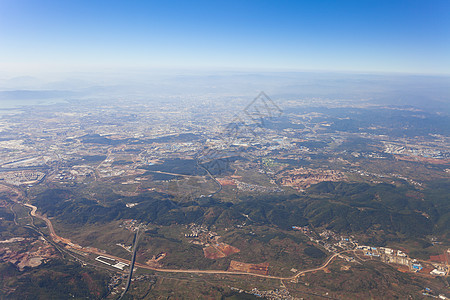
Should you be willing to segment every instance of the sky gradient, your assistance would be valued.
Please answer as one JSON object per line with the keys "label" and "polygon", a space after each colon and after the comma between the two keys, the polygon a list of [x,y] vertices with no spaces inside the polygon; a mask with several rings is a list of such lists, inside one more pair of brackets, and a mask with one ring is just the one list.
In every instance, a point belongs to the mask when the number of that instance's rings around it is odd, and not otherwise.
{"label": "sky gradient", "polygon": [[0,0],[0,70],[23,73],[47,70],[68,71],[132,68],[271,70],[299,70],[418,73],[423,74],[450,74],[450,1],[441,0],[370,1],[366,0],[348,1],[244,1],[92,1]]}

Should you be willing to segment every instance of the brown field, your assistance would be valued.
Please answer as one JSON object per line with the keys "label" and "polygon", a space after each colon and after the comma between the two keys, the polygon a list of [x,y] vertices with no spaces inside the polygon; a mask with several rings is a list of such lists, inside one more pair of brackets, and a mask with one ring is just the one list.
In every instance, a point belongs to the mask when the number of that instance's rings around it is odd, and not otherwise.
{"label": "brown field", "polygon": [[240,252],[241,251],[237,248],[224,243],[218,243],[216,244],[212,244],[209,246],[203,249],[205,257],[210,259],[214,259],[226,257],[232,254]]}
{"label": "brown field", "polygon": [[264,275],[268,275],[268,271],[269,263],[265,263],[255,264],[244,263],[232,260],[229,267],[228,271],[237,272],[243,272],[257,274]]}
{"label": "brown field", "polygon": [[397,268],[398,271],[405,273],[409,273],[410,271],[409,267],[404,265],[398,265],[394,264]]}
{"label": "brown field", "polygon": [[430,158],[419,156],[414,156],[398,155],[394,155],[394,157],[398,160],[411,161],[416,162],[416,161],[428,163],[433,164],[450,164],[450,160],[446,159],[442,159]]}
{"label": "brown field", "polygon": [[429,267],[431,266],[424,266],[422,270],[421,270],[418,272],[422,274],[422,275],[426,274],[429,275],[430,273],[434,268],[433,266]]}
{"label": "brown field", "polygon": [[18,267],[20,271],[23,271],[25,267],[33,268],[39,266],[44,262],[50,259],[57,258],[58,254],[55,248],[49,244],[39,240],[37,240],[31,243],[28,241],[22,245],[30,246],[30,248],[23,248],[17,251],[11,250],[7,247],[0,248],[0,262],[7,262],[13,264]]}
{"label": "brown field", "polygon": [[447,263],[449,260],[446,256],[446,254],[440,254],[442,255],[438,255],[430,256],[430,261],[443,263]]}
{"label": "brown field", "polygon": [[217,178],[217,180],[221,185],[226,186],[236,186],[236,184],[234,180],[233,179],[223,178]]}
{"label": "brown field", "polygon": [[313,169],[305,168],[301,167],[296,169],[287,171],[279,175],[279,179],[282,186],[289,186],[300,190],[305,189],[315,184],[325,181],[339,181],[345,178],[344,174],[338,171],[332,170],[317,169]]}

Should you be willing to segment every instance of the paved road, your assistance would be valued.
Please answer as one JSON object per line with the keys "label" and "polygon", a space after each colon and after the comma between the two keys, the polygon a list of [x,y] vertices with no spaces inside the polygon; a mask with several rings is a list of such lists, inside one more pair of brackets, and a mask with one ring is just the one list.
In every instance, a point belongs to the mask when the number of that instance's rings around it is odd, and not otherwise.
{"label": "paved road", "polygon": [[[290,280],[295,279],[300,276],[306,273],[318,271],[323,269],[327,267],[332,261],[336,257],[345,252],[353,251],[352,250],[342,251],[343,252],[336,253],[329,257],[322,266],[315,268],[304,270],[299,272],[293,276],[289,277],[283,277],[251,273],[243,272],[237,272],[217,270],[206,270],[184,269],[167,269],[157,268],[151,267],[147,265],[139,263],[135,263],[135,266],[145,269],[151,270],[159,272],[174,273],[208,274],[240,275],[244,275],[265,278],[269,279],[286,280]],[[36,213],[37,207],[29,204],[25,204],[27,207],[32,208],[31,215],[42,219],[45,221],[49,228],[51,236],[54,241],[62,242],[67,244],[69,240],[61,237],[56,234],[52,225],[51,221],[47,218]],[[82,248],[77,248],[77,250],[82,252],[105,256],[131,265],[131,261],[105,253],[89,248],[90,249]]]}
{"label": "paved road", "polygon": [[199,163],[198,158],[196,163],[197,165],[197,166],[205,170],[212,180],[218,185],[218,189],[214,192],[213,192],[209,195],[213,195],[219,193],[222,189],[222,184],[212,175],[208,169],[201,165]]}
{"label": "paved road", "polygon": [[[300,271],[295,275],[288,277],[283,277],[242,272],[237,272],[218,270],[207,270],[185,269],[168,269],[156,268],[136,262],[135,266],[141,268],[158,272],[173,273],[207,274],[239,275],[251,276],[279,280],[293,280],[306,273],[318,271],[324,269],[338,256],[343,253],[354,251],[352,250],[346,250],[332,255],[319,267]],[[49,229],[51,238],[56,242],[61,242],[72,247],[78,251],[100,255],[131,265],[131,261],[105,253],[102,252],[94,248],[85,248],[72,243],[69,239],[58,236],[55,232],[51,221],[46,217],[36,213],[37,207],[33,205],[16,202],[31,209],[30,214],[45,221]]]}
{"label": "paved road", "polygon": [[123,298],[129,289],[129,288],[131,284],[133,272],[134,269],[136,256],[138,243],[139,237],[140,228],[139,226],[137,230],[135,233],[133,241],[133,250],[132,259],[130,265],[129,273],[127,281],[125,288],[120,297],[119,300],[123,299]]}
{"label": "paved road", "polygon": [[329,257],[320,267],[304,270],[303,270],[292,276],[288,277],[283,277],[267,275],[263,275],[259,274],[243,272],[236,272],[217,270],[204,270],[184,269],[186,270],[178,269],[165,269],[155,268],[142,264],[136,263],[136,266],[146,269],[152,270],[160,272],[183,273],[209,274],[213,274],[236,275],[245,275],[249,276],[260,277],[269,279],[286,280],[292,280],[304,274],[321,270],[326,268],[332,261],[334,259],[342,253],[351,251],[353,250],[347,250],[337,253],[336,253]]}

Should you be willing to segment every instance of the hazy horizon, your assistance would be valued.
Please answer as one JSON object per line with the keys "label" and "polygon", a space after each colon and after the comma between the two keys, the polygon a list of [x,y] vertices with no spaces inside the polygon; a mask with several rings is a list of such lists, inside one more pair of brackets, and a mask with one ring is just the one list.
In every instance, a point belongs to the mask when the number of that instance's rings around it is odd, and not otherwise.
{"label": "hazy horizon", "polygon": [[125,3],[116,1],[15,1],[7,0],[0,3],[0,32],[2,43],[0,50],[0,70],[24,75],[38,71],[57,72],[133,69],[257,70],[294,70],[346,72],[391,72],[429,74],[450,74],[450,2],[446,1],[296,1],[193,1],[158,1]]}

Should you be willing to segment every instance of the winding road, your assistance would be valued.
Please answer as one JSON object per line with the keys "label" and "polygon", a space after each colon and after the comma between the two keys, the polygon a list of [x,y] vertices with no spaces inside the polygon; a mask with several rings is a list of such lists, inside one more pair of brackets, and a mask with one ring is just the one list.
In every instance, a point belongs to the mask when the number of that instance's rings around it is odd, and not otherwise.
{"label": "winding road", "polygon": [[[282,280],[294,280],[306,273],[319,271],[324,269],[337,257],[342,253],[355,251],[353,250],[347,250],[335,253],[329,257],[322,265],[318,267],[300,271],[293,276],[285,277],[266,275],[244,272],[236,272],[220,270],[207,270],[185,269],[166,269],[153,267],[140,263],[135,262],[135,266],[144,269],[151,270],[156,272],[173,273],[205,274],[240,275],[257,277],[269,279]],[[49,229],[52,240],[57,243],[61,243],[78,251],[91,254],[100,255],[131,265],[131,261],[109,254],[94,248],[85,248],[74,243],[69,239],[61,237],[56,234],[51,221],[47,217],[37,213],[37,207],[31,204],[14,201],[16,203],[29,208],[31,216],[41,219],[44,221]],[[23,196],[18,189],[7,186],[14,190]]]}
{"label": "winding road", "polygon": [[[354,251],[352,250],[347,250],[331,255],[320,267],[300,271],[294,275],[289,277],[285,277],[266,275],[244,272],[236,272],[220,270],[207,270],[185,269],[170,269],[156,268],[140,263],[135,262],[135,266],[141,268],[158,272],[173,273],[207,274],[239,275],[243,275],[280,280],[293,280],[304,274],[325,269],[336,257],[343,253]],[[118,257],[90,248],[86,248],[75,245],[68,239],[58,236],[54,230],[51,221],[46,217],[36,213],[38,207],[28,204],[23,204],[32,209],[30,213],[33,217],[37,217],[45,221],[49,228],[52,239],[56,242],[61,242],[65,244],[69,244],[77,250],[82,252],[105,256],[127,264],[131,265],[131,261]]]}

